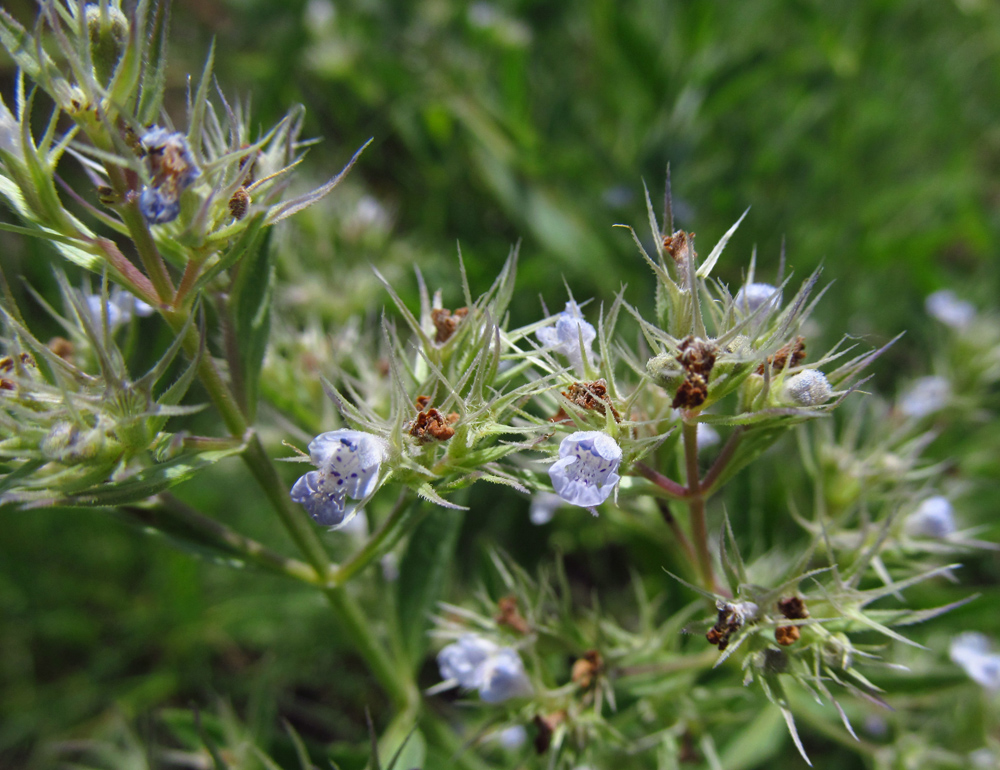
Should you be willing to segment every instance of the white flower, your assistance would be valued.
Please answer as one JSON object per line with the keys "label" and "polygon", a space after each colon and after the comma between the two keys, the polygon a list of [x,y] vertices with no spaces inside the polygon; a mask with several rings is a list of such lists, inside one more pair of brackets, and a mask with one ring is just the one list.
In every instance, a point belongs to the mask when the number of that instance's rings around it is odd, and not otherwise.
{"label": "white flower", "polygon": [[772,285],[765,283],[750,283],[741,288],[734,299],[735,306],[747,314],[751,314],[767,302],[773,310],[780,306],[782,297],[779,289]]}
{"label": "white flower", "polygon": [[477,689],[485,702],[497,703],[510,698],[530,694],[532,687],[526,675],[522,660],[513,648],[502,647],[476,634],[465,634],[456,642],[448,645],[438,654],[437,659],[441,675],[444,680],[469,690]]}
{"label": "white flower", "polygon": [[944,407],[951,398],[951,387],[949,381],[943,376],[925,376],[914,381],[899,398],[899,409],[905,416],[919,418],[932,414]]}
{"label": "white flower", "polygon": [[963,668],[972,679],[985,688],[992,690],[1000,690],[1000,655],[991,651],[991,645],[987,637],[977,632],[966,632],[954,638],[951,643],[949,652],[951,660]]}
{"label": "white flower", "polygon": [[971,303],[959,299],[953,291],[945,289],[937,291],[929,295],[925,301],[925,308],[928,314],[945,325],[955,329],[963,329],[969,326],[974,319],[976,313],[975,308]]}
{"label": "white flower", "polygon": [[348,498],[353,501],[365,501],[378,487],[380,466],[387,456],[387,447],[383,439],[368,433],[347,429],[342,429],[321,434],[309,444],[310,459],[318,469],[300,477],[291,488],[291,498],[304,506],[317,523],[338,529],[354,517],[360,502],[348,502]]}
{"label": "white flower", "polygon": [[721,439],[719,433],[712,426],[705,423],[698,423],[697,428],[697,448],[699,452],[710,447],[717,445]]}
{"label": "white flower", "polygon": [[564,499],[557,494],[545,491],[534,493],[531,502],[529,516],[532,524],[540,526],[546,524],[551,521],[557,509],[564,504]]}
{"label": "white flower", "polygon": [[785,383],[784,390],[787,399],[800,406],[818,406],[829,400],[832,395],[832,389],[824,374],[818,370],[808,369],[800,372],[789,378]]}
{"label": "white flower", "polygon": [[577,431],[562,439],[559,449],[560,459],[550,466],[548,471],[555,491],[565,502],[582,507],[593,507],[605,501],[611,494],[620,477],[617,472],[622,459],[622,452],[617,442],[605,433],[598,431]]}
{"label": "white flower", "polygon": [[567,357],[575,370],[582,375],[585,371],[585,363],[589,362],[593,355],[591,347],[596,337],[596,329],[584,319],[576,302],[572,300],[566,303],[565,310],[558,315],[555,327],[547,327],[537,330],[536,336],[540,343]]}
{"label": "white flower", "polygon": [[936,495],[923,500],[917,509],[908,515],[904,523],[905,533],[912,537],[923,537],[941,539],[955,532],[956,528],[952,505],[946,497],[940,495]]}

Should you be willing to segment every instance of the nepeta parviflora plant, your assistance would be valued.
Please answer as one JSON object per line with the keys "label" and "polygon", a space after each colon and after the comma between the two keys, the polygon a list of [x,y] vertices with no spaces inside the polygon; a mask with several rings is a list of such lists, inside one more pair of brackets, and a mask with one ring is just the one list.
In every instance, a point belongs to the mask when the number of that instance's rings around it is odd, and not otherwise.
{"label": "nepeta parviflora plant", "polygon": [[[57,270],[58,299],[32,294],[63,331],[57,338],[39,339],[4,282],[0,371],[0,503],[11,506],[99,506],[237,563],[305,582],[321,592],[392,708],[380,748],[415,766],[442,760],[458,766],[604,767],[626,755],[642,766],[667,767],[697,755],[711,767],[748,767],[746,756],[769,757],[786,731],[808,763],[793,713],[888,768],[896,755],[858,738],[849,716],[885,705],[874,671],[897,668],[890,643],[911,643],[897,628],[934,617],[954,605],[909,610],[902,591],[954,568],[944,557],[986,545],[958,524],[949,498],[935,487],[941,469],[924,460],[928,420],[954,392],[944,377],[914,385],[893,408],[877,400],[859,408],[858,380],[885,349],[859,350],[848,339],[816,356],[805,323],[820,298],[818,274],[758,281],[753,260],[735,294],[712,273],[738,223],[700,260],[691,233],[674,229],[668,188],[661,222],[646,194],[653,252],[628,228],[655,281],[655,313],[646,316],[620,292],[606,307],[569,298],[563,310],[511,329],[508,310],[515,297],[516,251],[488,290],[476,299],[462,272],[463,306],[449,310],[418,274],[420,306],[413,310],[377,271],[396,313],[373,328],[358,321],[326,334],[273,317],[278,254],[268,241],[269,228],[330,194],[349,167],[312,192],[291,196],[292,171],[303,159],[300,109],[267,131],[256,131],[247,108],[224,97],[212,79],[212,56],[190,90],[184,118],[165,113],[167,5],[144,0],[127,9],[103,2],[44,2],[32,30],[0,11],[0,39],[20,69],[12,105],[0,104],[0,192],[14,221],[0,224],[6,232],[41,240],[88,276],[77,283]],[[491,560],[506,595],[445,604],[442,590],[472,484],[497,484],[512,501],[531,495],[534,521],[574,515],[610,528],[626,521],[667,541],[680,576],[636,576],[636,623],[579,607],[560,562],[533,576],[497,550]],[[733,478],[795,429],[811,491],[805,508],[790,493],[787,517],[809,535],[800,551],[745,561],[728,516],[708,504]],[[170,489],[232,456],[241,458],[299,552],[290,558],[178,500]],[[996,659],[984,637],[956,639],[950,656],[978,682],[997,686]],[[132,371],[136,319],[156,315],[172,339],[148,371]],[[950,328],[965,329],[976,314],[939,296],[928,309]],[[685,606],[661,606],[644,588],[657,579],[688,596]],[[437,695],[446,691],[482,705],[461,721]],[[186,416],[214,409],[216,434],[192,434]],[[417,678],[434,645],[441,680],[428,686]],[[259,429],[283,434],[286,446],[264,447]],[[275,460],[308,464],[295,481]],[[829,414],[841,407],[854,412],[841,430]],[[193,403],[187,391],[197,382],[210,404]],[[348,534],[360,524],[363,542],[345,551]],[[87,181],[74,187],[64,180],[70,167]],[[997,366],[969,375],[995,382]],[[527,726],[534,732],[534,750],[521,748]],[[373,591],[396,576],[399,589]],[[803,706],[807,694],[824,707]]]}

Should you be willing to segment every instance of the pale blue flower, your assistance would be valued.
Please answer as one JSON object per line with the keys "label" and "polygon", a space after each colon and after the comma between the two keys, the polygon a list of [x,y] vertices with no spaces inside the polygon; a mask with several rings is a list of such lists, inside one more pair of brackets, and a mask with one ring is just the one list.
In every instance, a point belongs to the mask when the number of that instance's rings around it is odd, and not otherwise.
{"label": "pale blue flower", "polygon": [[576,371],[583,376],[585,372],[585,366],[593,357],[591,347],[597,335],[594,327],[584,319],[578,305],[572,300],[566,303],[565,310],[558,315],[555,327],[546,327],[537,330],[536,336],[541,344],[565,356]]}
{"label": "pale blue flower", "polygon": [[106,314],[109,328],[113,329],[128,322],[134,316],[147,317],[153,314],[154,308],[147,303],[135,297],[126,290],[116,286],[111,289],[106,304],[100,294],[86,294],[84,298],[91,320],[95,326],[99,327],[103,324],[102,306]]}
{"label": "pale blue flower", "polygon": [[387,447],[383,439],[367,433],[346,428],[321,434],[309,444],[310,459],[318,469],[305,474],[296,481],[291,490],[291,498],[304,506],[317,523],[334,528],[340,528],[354,516],[361,502],[367,499],[378,488],[380,467],[387,457]]}
{"label": "pale blue flower", "polygon": [[139,199],[139,208],[149,223],[156,224],[170,222],[178,216],[180,209],[179,201],[181,193],[193,184],[201,173],[192,156],[185,136],[154,125],[141,138],[141,145],[145,151],[151,177],[151,183],[142,189]]}
{"label": "pale blue flower", "polygon": [[818,370],[808,369],[800,372],[789,378],[785,383],[784,392],[787,398],[797,405],[807,407],[820,405],[829,400],[833,393],[830,385],[824,374]]}
{"label": "pale blue flower", "polygon": [[499,732],[496,736],[497,741],[504,749],[512,751],[517,749],[524,745],[527,740],[527,731],[523,725],[512,725]]}
{"label": "pale blue flower", "polygon": [[539,526],[544,525],[550,522],[554,516],[556,510],[564,504],[564,499],[557,494],[544,491],[540,491],[535,493],[532,497],[530,506],[529,515],[531,523]]}
{"label": "pale blue flower", "polygon": [[446,684],[451,683],[468,690],[478,690],[482,699],[489,703],[498,703],[510,698],[531,694],[532,688],[520,656],[513,648],[500,646],[477,634],[465,634],[457,641],[444,647],[437,657],[440,673]]}
{"label": "pale blue flower", "polygon": [[945,377],[939,376],[925,376],[914,381],[899,398],[899,409],[905,416],[917,418],[924,417],[941,409],[947,404],[951,397],[951,385]]}
{"label": "pale blue flower", "polygon": [[567,503],[582,507],[593,507],[607,500],[620,480],[618,471],[622,458],[622,452],[617,442],[606,433],[599,431],[579,431],[564,437],[559,448],[559,460],[550,466],[549,473],[555,492]]}
{"label": "pale blue flower", "polygon": [[925,308],[929,315],[947,326],[956,329],[963,329],[969,326],[974,319],[976,314],[975,307],[969,302],[959,299],[953,291],[945,289],[937,291],[929,295],[925,301]]}
{"label": "pale blue flower", "polygon": [[955,532],[956,528],[952,506],[947,497],[936,495],[923,500],[915,511],[908,515],[904,523],[904,528],[907,534],[913,537],[923,537],[941,539]]}
{"label": "pale blue flower", "polygon": [[985,688],[991,690],[1000,690],[1000,655],[991,651],[991,643],[985,635],[977,632],[966,632],[954,638],[951,643],[949,652],[951,660],[963,668],[972,679]]}
{"label": "pale blue flower", "polygon": [[734,299],[735,305],[745,314],[749,315],[767,302],[773,310],[780,306],[782,297],[779,289],[772,285],[765,283],[749,283],[741,288]]}

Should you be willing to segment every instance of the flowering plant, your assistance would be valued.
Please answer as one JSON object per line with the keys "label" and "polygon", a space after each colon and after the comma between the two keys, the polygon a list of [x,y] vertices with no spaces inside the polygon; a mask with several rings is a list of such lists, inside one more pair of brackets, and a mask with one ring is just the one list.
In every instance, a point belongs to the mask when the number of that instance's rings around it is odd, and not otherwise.
{"label": "flowering plant", "polygon": [[[13,109],[0,102],[0,191],[11,217],[0,230],[43,242],[68,263],[52,297],[33,295],[66,336],[46,338],[5,281],[0,309],[0,504],[13,509],[65,506],[103,509],[227,564],[253,566],[322,593],[342,633],[384,696],[380,743],[370,752],[414,767],[443,757],[459,766],[604,766],[629,754],[648,767],[670,767],[695,755],[709,766],[748,767],[744,755],[773,757],[786,737],[810,763],[797,721],[890,768],[910,747],[873,748],[854,728],[888,703],[904,645],[923,647],[899,630],[956,609],[965,599],[912,609],[903,591],[953,574],[953,555],[994,547],[960,522],[943,469],[924,458],[940,413],[975,414],[963,395],[987,391],[1000,379],[997,324],[951,295],[931,295],[927,308],[968,351],[904,392],[894,405],[857,392],[869,370],[892,343],[860,350],[848,335],[824,353],[813,355],[819,271],[798,283],[781,268],[771,284],[758,281],[754,259],[736,292],[714,274],[739,220],[701,260],[692,233],[674,226],[669,176],[662,218],[645,192],[651,242],[626,227],[654,280],[653,295],[631,303],[624,288],[606,305],[567,299],[563,310],[518,326],[511,321],[519,253],[511,253],[492,285],[476,299],[460,258],[461,280],[432,294],[417,269],[417,308],[376,270],[395,314],[331,327],[308,301],[298,307],[277,289],[291,257],[269,238],[272,226],[324,200],[356,161],[313,191],[292,195],[293,172],[304,158],[301,110],[292,110],[269,130],[254,132],[248,109],[213,93],[211,55],[178,123],[164,106],[166,11],[158,4],[45,2],[33,30],[0,11],[0,40],[20,68]],[[571,535],[656,548],[656,565],[630,560],[636,622],[578,599],[563,560],[552,555],[534,575],[498,549],[489,550],[493,590],[445,602],[447,570],[487,483],[515,502],[531,499],[535,524],[561,523]],[[780,552],[761,551],[733,521],[754,505],[732,491],[750,468],[767,467],[795,436],[805,480],[768,505],[807,534],[804,542]],[[296,552],[251,538],[216,510],[193,507],[173,488],[239,457]],[[997,658],[986,637],[957,636],[949,657],[989,691],[997,688]],[[156,324],[165,338],[146,367],[135,340]],[[301,766],[326,751],[293,736]],[[462,720],[446,697],[481,705]],[[277,461],[309,463],[312,468],[294,479]],[[464,305],[447,309],[442,297],[460,289]],[[61,179],[69,165],[84,182],[74,187]],[[198,735],[212,761],[223,767],[210,739]],[[535,739],[530,757],[519,744],[529,727]],[[40,135],[38,110],[51,109]]]}

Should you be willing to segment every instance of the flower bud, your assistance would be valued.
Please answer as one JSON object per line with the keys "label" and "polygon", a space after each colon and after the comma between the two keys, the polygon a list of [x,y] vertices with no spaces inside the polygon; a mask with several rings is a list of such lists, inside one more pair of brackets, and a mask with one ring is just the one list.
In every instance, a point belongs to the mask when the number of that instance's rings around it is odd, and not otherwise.
{"label": "flower bud", "polygon": [[91,49],[91,59],[99,82],[106,83],[110,80],[116,66],[128,43],[130,30],[128,18],[118,9],[109,4],[102,10],[100,5],[91,3],[85,7],[85,18]]}
{"label": "flower bud", "polygon": [[679,388],[685,377],[686,371],[674,355],[668,353],[658,355],[648,360],[646,364],[647,373],[655,382],[669,392],[673,393]]}
{"label": "flower bud", "polygon": [[783,393],[785,399],[797,405],[807,407],[822,405],[831,398],[833,393],[830,385],[824,374],[817,370],[807,369],[789,378],[785,383]]}

